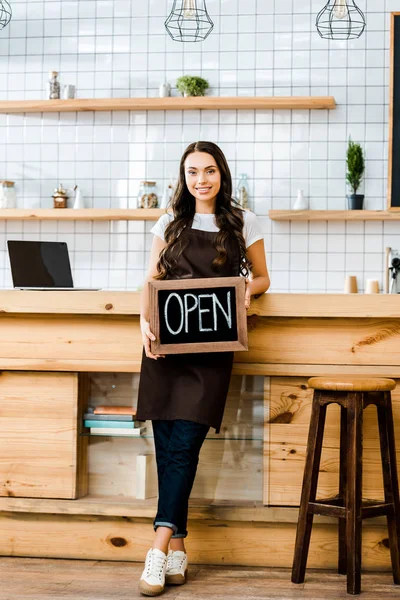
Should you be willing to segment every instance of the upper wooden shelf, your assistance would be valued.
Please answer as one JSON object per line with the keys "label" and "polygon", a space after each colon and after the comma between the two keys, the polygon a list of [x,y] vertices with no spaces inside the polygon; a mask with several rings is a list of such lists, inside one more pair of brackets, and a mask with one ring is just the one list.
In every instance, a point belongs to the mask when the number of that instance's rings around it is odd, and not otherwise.
{"label": "upper wooden shelf", "polygon": [[65,100],[42,100],[0,101],[0,113],[76,112],[87,111],[119,111],[150,110],[192,110],[196,109],[215,110],[262,109],[333,109],[337,106],[335,100],[332,96],[322,97],[240,97],[228,97],[207,96],[201,97],[133,98],[79,99]]}
{"label": "upper wooden shelf", "polygon": [[98,221],[129,220],[155,221],[166,212],[165,209],[93,209],[89,208],[85,209],[56,209],[0,209],[0,220],[71,220],[88,221],[94,220]]}
{"label": "upper wooden shelf", "polygon": [[302,211],[292,210],[269,210],[269,216],[271,220],[280,221],[330,221],[334,220],[339,221],[343,220],[348,221],[375,220],[373,221],[391,220],[395,221],[400,220],[400,211],[372,210],[306,210]]}

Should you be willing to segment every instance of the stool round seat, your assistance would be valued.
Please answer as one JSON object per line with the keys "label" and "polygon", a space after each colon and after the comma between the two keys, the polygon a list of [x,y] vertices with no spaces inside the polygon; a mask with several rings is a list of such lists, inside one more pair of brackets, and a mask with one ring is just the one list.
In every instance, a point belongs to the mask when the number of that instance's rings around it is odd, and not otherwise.
{"label": "stool round seat", "polygon": [[396,383],[393,379],[379,378],[349,378],[345,377],[341,378],[331,377],[313,377],[308,380],[308,386],[313,389],[317,390],[326,391],[360,392],[378,392],[395,390]]}

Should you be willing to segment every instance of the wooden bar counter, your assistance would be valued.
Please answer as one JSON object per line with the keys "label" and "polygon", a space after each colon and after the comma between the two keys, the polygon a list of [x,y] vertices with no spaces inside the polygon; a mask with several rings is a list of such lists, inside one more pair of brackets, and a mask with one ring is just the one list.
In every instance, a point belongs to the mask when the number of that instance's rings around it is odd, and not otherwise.
{"label": "wooden bar counter", "polygon": [[[140,500],[135,497],[136,456],[154,453],[150,423],[147,435],[137,439],[88,436],[82,426],[82,415],[89,405],[108,402],[111,396],[116,403],[134,403],[142,350],[139,322],[139,294],[134,292],[95,291],[91,292],[22,291],[2,290],[0,296],[0,555],[120,560],[143,560],[153,535],[151,521],[155,513],[156,497]],[[187,544],[192,562],[263,566],[291,566],[312,395],[307,386],[307,378],[314,375],[385,376],[400,379],[400,299],[395,295],[267,294],[253,302],[248,312],[249,352],[236,354],[230,394],[220,437],[211,431],[202,450],[199,474],[192,494]],[[334,495],[338,481],[339,412],[333,406],[329,409],[318,491],[321,497]],[[382,482],[376,419],[370,407],[365,414],[364,453],[364,487],[367,498],[382,498]],[[337,523],[325,517],[316,518],[311,541],[309,567],[336,567]],[[390,563],[385,520],[375,518],[363,524],[364,568],[389,569]],[[400,391],[393,391],[397,447],[400,451]]]}

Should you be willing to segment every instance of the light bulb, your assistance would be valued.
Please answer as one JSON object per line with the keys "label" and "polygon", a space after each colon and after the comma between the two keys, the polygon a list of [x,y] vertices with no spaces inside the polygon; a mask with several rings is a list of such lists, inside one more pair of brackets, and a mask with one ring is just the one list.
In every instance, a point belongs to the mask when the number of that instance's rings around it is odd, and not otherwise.
{"label": "light bulb", "polygon": [[345,18],[348,14],[348,10],[346,0],[335,0],[335,3],[333,9],[333,13],[336,19],[341,19]]}
{"label": "light bulb", "polygon": [[183,14],[184,18],[191,18],[195,16],[196,2],[196,0],[184,0],[183,9]]}

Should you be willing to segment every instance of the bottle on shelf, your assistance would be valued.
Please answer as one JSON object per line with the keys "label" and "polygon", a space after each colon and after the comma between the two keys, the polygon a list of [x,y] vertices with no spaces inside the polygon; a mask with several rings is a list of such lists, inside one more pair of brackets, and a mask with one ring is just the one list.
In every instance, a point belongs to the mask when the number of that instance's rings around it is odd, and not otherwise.
{"label": "bottle on shelf", "polygon": [[240,174],[236,189],[236,199],[242,208],[248,208],[249,194],[249,190],[247,178],[247,174]]}
{"label": "bottle on shelf", "polygon": [[54,71],[50,71],[49,73],[48,88],[48,95],[47,93],[48,99],[60,99],[60,83],[58,80],[58,72]]}

